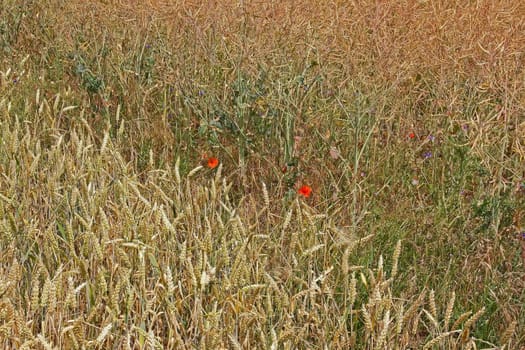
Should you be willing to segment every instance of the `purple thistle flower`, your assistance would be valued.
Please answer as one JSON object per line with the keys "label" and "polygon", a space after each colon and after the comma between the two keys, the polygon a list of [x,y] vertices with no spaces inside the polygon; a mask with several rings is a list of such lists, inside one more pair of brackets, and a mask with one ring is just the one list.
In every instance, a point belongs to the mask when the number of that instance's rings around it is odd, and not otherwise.
{"label": "purple thistle flower", "polygon": [[426,151],[425,153],[424,151],[423,157],[424,159],[428,159],[432,157],[432,152],[428,151]]}
{"label": "purple thistle flower", "polygon": [[428,138],[428,139],[430,142],[434,142],[435,141],[435,137],[433,135],[429,135]]}

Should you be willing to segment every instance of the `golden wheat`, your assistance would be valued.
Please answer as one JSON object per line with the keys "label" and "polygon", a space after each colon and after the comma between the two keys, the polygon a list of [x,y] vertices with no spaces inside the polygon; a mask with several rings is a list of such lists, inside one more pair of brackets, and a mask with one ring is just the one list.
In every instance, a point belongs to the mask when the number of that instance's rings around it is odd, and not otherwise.
{"label": "golden wheat", "polygon": [[[507,348],[520,348],[522,276],[519,250],[511,231],[520,227],[518,209],[522,206],[523,123],[524,87],[520,74],[523,64],[522,5],[503,2],[363,2],[215,2],[203,6],[195,2],[136,1],[124,2],[28,2],[7,0],[0,25],[0,284],[0,342],[5,349],[106,348],[136,349],[305,348],[423,349],[492,346],[484,337]],[[201,154],[213,154],[221,160],[216,168],[206,167]],[[302,184],[311,186],[313,192],[304,198],[296,191]]]}

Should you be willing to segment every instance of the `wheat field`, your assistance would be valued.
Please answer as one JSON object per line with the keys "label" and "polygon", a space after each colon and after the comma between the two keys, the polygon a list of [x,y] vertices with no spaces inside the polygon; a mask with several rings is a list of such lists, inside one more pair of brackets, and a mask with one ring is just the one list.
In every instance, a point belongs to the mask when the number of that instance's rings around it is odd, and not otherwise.
{"label": "wheat field", "polygon": [[523,349],[525,343],[525,2],[497,0],[377,1],[160,1],[0,0],[0,348],[11,349]]}

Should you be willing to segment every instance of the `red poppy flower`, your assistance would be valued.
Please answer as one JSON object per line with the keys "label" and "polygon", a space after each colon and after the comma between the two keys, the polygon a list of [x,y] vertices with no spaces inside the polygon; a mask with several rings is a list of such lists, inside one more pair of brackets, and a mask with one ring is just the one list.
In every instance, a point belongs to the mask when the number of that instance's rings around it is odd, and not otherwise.
{"label": "red poppy flower", "polygon": [[214,157],[209,157],[207,161],[207,166],[211,169],[213,169],[217,167],[219,163],[219,161],[218,159]]}
{"label": "red poppy flower", "polygon": [[309,197],[310,196],[312,192],[312,188],[311,187],[307,185],[303,185],[298,191],[299,195],[301,195],[305,197]]}
{"label": "red poppy flower", "polygon": [[410,132],[408,135],[408,136],[410,139],[414,139],[416,135],[415,134],[414,132]]}

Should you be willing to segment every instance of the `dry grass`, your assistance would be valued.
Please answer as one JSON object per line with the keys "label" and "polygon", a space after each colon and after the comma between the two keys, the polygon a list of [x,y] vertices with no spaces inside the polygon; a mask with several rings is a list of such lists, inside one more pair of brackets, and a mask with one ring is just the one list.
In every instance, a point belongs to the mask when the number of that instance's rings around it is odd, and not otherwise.
{"label": "dry grass", "polygon": [[[518,349],[525,346],[524,279],[525,136],[524,53],[525,6],[512,1],[384,1],[280,2],[56,1],[3,0],[0,4],[0,283],[0,342],[5,349],[159,349],[337,349],[352,348],[375,349]],[[296,190],[305,183],[313,188],[312,197],[301,197]],[[213,170],[205,162],[210,155],[221,160]]]}

